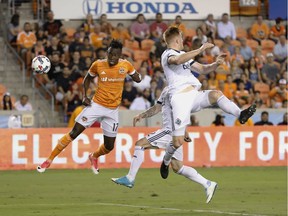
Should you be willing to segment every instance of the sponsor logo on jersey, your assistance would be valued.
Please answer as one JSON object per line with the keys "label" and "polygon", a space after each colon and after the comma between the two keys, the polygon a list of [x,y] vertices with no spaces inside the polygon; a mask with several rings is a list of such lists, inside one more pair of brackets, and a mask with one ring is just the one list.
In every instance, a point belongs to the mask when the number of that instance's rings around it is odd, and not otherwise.
{"label": "sponsor logo on jersey", "polygon": [[84,116],[80,119],[84,122],[86,122],[88,120],[87,117]]}

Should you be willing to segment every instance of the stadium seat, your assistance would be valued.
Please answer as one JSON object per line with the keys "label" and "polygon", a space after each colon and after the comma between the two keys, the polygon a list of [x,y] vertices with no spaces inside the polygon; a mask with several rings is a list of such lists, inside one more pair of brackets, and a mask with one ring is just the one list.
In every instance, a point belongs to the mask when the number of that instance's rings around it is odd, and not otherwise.
{"label": "stadium seat", "polygon": [[267,40],[263,40],[261,41],[262,49],[263,51],[272,52],[273,52],[273,51],[275,44],[272,40],[265,39]]}
{"label": "stadium seat", "polygon": [[186,37],[190,37],[193,38],[196,34],[196,33],[195,29],[191,28],[190,29],[186,29],[185,35]]}
{"label": "stadium seat", "polygon": [[259,91],[260,93],[260,97],[267,106],[271,105],[270,104],[269,99],[268,93],[269,94],[270,89],[269,85],[264,83],[258,82],[256,83],[255,83],[254,87],[254,91]]}
{"label": "stadium seat", "polygon": [[236,35],[238,39],[243,38],[247,38],[248,34],[247,35],[247,30],[245,28],[241,27],[237,27],[236,30]]}
{"label": "stadium seat", "polygon": [[232,45],[236,46],[240,46],[240,44],[241,46],[240,41],[236,40],[232,40],[231,43]]}
{"label": "stadium seat", "polygon": [[135,50],[133,54],[134,56],[134,60],[137,61],[139,60],[144,61],[149,59],[149,51],[139,50]]}
{"label": "stadium seat", "polygon": [[125,47],[132,50],[138,50],[139,48],[139,44],[136,40],[132,41],[128,40],[125,40],[124,43],[124,47]]}
{"label": "stadium seat", "polygon": [[222,40],[216,39],[214,40],[214,44],[220,48],[221,48],[224,43]]}
{"label": "stadium seat", "polygon": [[248,39],[247,41],[247,45],[255,52],[255,51],[259,45],[258,46],[258,42],[252,39]]}
{"label": "stadium seat", "polygon": [[146,50],[150,51],[153,46],[155,42],[155,41],[149,39],[145,39],[141,41],[141,46],[142,50]]}
{"label": "stadium seat", "polygon": [[142,62],[142,60],[136,60],[138,61],[134,61],[133,65],[136,70],[138,71],[140,69]]}

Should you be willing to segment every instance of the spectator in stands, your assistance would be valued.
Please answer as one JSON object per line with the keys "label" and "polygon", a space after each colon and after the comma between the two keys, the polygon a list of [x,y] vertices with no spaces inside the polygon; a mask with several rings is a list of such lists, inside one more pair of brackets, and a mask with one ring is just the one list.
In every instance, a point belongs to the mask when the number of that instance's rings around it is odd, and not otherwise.
{"label": "spectator in stands", "polygon": [[161,89],[162,90],[166,85],[166,81],[164,75],[164,74],[161,67],[155,67],[153,70],[153,80],[157,81],[157,89]]}
{"label": "spectator in stands", "polygon": [[51,90],[54,91],[55,83],[58,78],[62,72],[64,68],[64,64],[60,61],[60,58],[58,53],[54,53],[52,56],[51,61],[51,68],[48,74],[43,74],[43,76],[45,80],[46,87]]}
{"label": "spectator in stands", "polygon": [[83,42],[82,46],[79,47],[79,50],[81,58],[85,58],[87,57],[91,58],[95,58],[95,54],[93,46],[90,44],[89,37],[87,36],[85,36]]}
{"label": "spectator in stands", "polygon": [[131,37],[128,31],[124,26],[123,23],[118,23],[116,29],[112,31],[111,36],[111,37],[120,41],[124,44],[125,40],[131,40]]}
{"label": "spectator in stands", "polygon": [[262,69],[262,77],[264,82],[270,85],[272,82],[276,83],[276,80],[279,79],[280,75],[280,71],[279,67],[274,61],[274,57],[273,53],[267,53],[266,58],[267,56],[267,63],[265,64],[264,65]]}
{"label": "spectator in stands", "polygon": [[256,63],[255,58],[251,58],[248,64],[248,67],[244,69],[246,70],[243,72],[248,75],[248,79],[253,83],[251,84],[255,84],[257,82],[262,82],[262,79],[260,71],[258,68],[257,64]]}
{"label": "spectator in stands", "polygon": [[[69,69],[73,72],[71,73],[79,74],[79,76],[84,76],[84,69],[85,65],[81,60],[80,52],[79,51],[75,51],[72,56],[72,57],[68,66],[69,66]],[[90,68],[90,65],[89,66]]]}
{"label": "spectator in stands", "polygon": [[15,13],[17,14],[14,14],[11,18],[11,20],[9,24],[8,25],[8,40],[11,44],[15,44],[17,40],[17,36],[20,31],[20,27],[19,24],[20,18],[19,14]]}
{"label": "spectator in stands", "polygon": [[151,49],[151,52],[154,53],[157,59],[160,60],[161,58],[162,53],[167,49],[167,46],[163,38],[161,38],[161,40],[155,43]]}
{"label": "spectator in stands", "polygon": [[137,96],[138,95],[138,91],[137,91],[136,87],[133,86],[133,81],[130,77],[126,77],[124,85],[124,89],[122,95],[122,101],[121,105],[129,109],[129,108],[131,104]]}
{"label": "spectator in stands", "polygon": [[254,94],[254,98],[253,103],[256,104],[257,108],[263,108],[267,106],[265,105],[264,102],[261,97],[260,91],[255,91]]}
{"label": "spectator in stands", "polygon": [[216,36],[217,27],[216,26],[216,21],[215,23],[213,14],[208,14],[207,19],[206,18],[205,23],[207,27],[208,31],[207,30],[206,35],[207,37],[211,37],[215,38]]}
{"label": "spectator in stands", "polygon": [[103,32],[108,35],[111,36],[111,34],[114,29],[114,28],[111,23],[107,20],[107,16],[106,14],[102,14],[100,17],[99,23],[101,27],[101,32]]}
{"label": "spectator in stands", "polygon": [[43,45],[43,43],[42,39],[38,39],[34,47],[33,47],[31,51],[32,55],[32,60],[35,56],[42,55],[46,55],[45,48]]}
{"label": "spectator in stands", "polygon": [[284,100],[282,105],[282,109],[283,108],[287,109],[288,107],[288,100]]}
{"label": "spectator in stands", "polygon": [[59,39],[56,37],[52,37],[50,41],[50,46],[46,47],[46,49],[45,50],[47,55],[49,59],[51,59],[53,54],[56,53],[60,56],[61,62],[64,62],[65,57],[63,48],[62,47],[59,43]]}
{"label": "spectator in stands", "polygon": [[212,64],[215,60],[215,58],[212,54],[212,48],[207,48],[204,53],[203,58],[204,64]]}
{"label": "spectator in stands", "polygon": [[78,106],[82,105],[82,93],[80,89],[79,88],[78,84],[75,82],[70,85],[69,89],[66,94],[66,98],[65,111],[66,115],[68,118],[69,119],[72,113]]}
{"label": "spectator in stands", "polygon": [[280,79],[279,81],[279,85],[275,87],[269,92],[269,96],[271,100],[272,109],[273,108],[282,108],[282,105],[285,100],[288,100],[288,94],[287,85],[287,81],[284,79]]}
{"label": "spectator in stands", "polygon": [[54,20],[54,15],[53,11],[49,11],[47,14],[47,21],[44,23],[43,28],[44,31],[46,36],[57,36],[57,35],[60,31],[61,26],[63,25],[61,21],[59,20]]}
{"label": "spectator in stands", "polygon": [[24,30],[19,33],[17,37],[17,45],[19,46],[20,50],[19,49],[22,58],[26,61],[26,63],[30,62],[31,58],[31,50],[36,43],[36,35],[32,32],[31,25],[30,23],[26,22],[24,24]]}
{"label": "spectator in stands", "polygon": [[266,58],[265,57],[262,53],[262,51],[260,47],[258,47],[255,52],[255,58],[256,64],[259,70],[261,70],[266,62]]}
{"label": "spectator in stands", "polygon": [[251,28],[250,33],[253,39],[257,41],[261,47],[261,41],[268,38],[269,34],[269,28],[267,24],[263,22],[263,18],[260,14],[257,18],[257,21],[253,24]]}
{"label": "spectator in stands", "polygon": [[188,126],[199,126],[199,121],[195,115],[191,114],[190,117],[190,125]]}
{"label": "spectator in stands", "polygon": [[232,55],[233,55],[235,51],[235,47],[232,43],[232,40],[230,36],[226,36],[224,39],[224,43],[226,46],[231,56]]}
{"label": "spectator in stands", "polygon": [[103,37],[104,39],[107,35],[106,33],[102,32],[101,33],[101,28],[100,24],[96,23],[95,23],[94,27],[94,31],[89,35],[91,44],[92,44],[95,49],[102,47],[102,43]]}
{"label": "spectator in stands", "polygon": [[240,78],[243,82],[245,86],[245,90],[247,90],[252,96],[253,92],[253,86],[249,79],[248,78],[248,77],[246,73],[242,73]]}
{"label": "spectator in stands", "polygon": [[218,87],[218,80],[216,78],[216,73],[214,72],[212,72],[207,75],[208,79],[208,84],[211,90],[216,90]]}
{"label": "spectator in stands", "polygon": [[241,53],[240,51],[240,47],[239,46],[235,46],[234,50],[234,54],[231,55],[231,63],[234,59],[238,62],[239,66],[243,66],[244,64],[244,58]]}
{"label": "spectator in stands", "polygon": [[140,97],[135,98],[131,104],[129,108],[131,110],[146,110],[151,107],[151,104],[148,99],[150,96],[150,88],[145,88],[147,89],[144,89]]}
{"label": "spectator in stands", "polygon": [[1,105],[1,109],[4,110],[13,110],[14,108],[13,104],[12,103],[11,96],[9,92],[6,92],[3,96],[2,102]]}
{"label": "spectator in stands", "polygon": [[232,38],[234,41],[236,38],[236,32],[234,24],[230,21],[229,20],[229,15],[226,13],[224,13],[223,12],[221,21],[217,24],[217,30],[219,39],[221,39],[223,40],[228,36]]}
{"label": "spectator in stands", "polygon": [[71,70],[70,70],[68,66],[66,66],[63,68],[63,72],[58,76],[56,80],[57,88],[57,92],[55,96],[56,100],[63,103],[64,106],[67,99],[67,93],[70,88],[72,84],[75,80]]}
{"label": "spectator in stands", "polygon": [[203,32],[202,28],[200,27],[199,26],[196,30],[196,34],[192,39],[193,42],[195,39],[200,39],[201,43],[203,44],[207,42],[207,37]]}
{"label": "spectator in stands", "polygon": [[242,108],[247,105],[250,104],[251,104],[252,99],[251,96],[247,90],[245,90],[245,85],[243,81],[241,79],[238,83],[238,89],[235,93],[234,96],[234,100],[237,105],[241,108]]}
{"label": "spectator in stands", "polygon": [[215,116],[215,120],[212,122],[211,126],[225,126],[224,120],[225,116],[218,114]]}
{"label": "spectator in stands", "polygon": [[267,125],[273,125],[273,123],[269,121],[269,113],[267,111],[263,111],[261,114],[261,120],[255,123],[254,125],[257,126],[262,125],[260,126]]}
{"label": "spectator in stands", "polygon": [[155,22],[153,22],[150,26],[151,39],[155,41],[156,42],[160,41],[164,32],[168,27],[166,23],[164,21],[163,23],[162,14],[158,12],[157,14],[156,12]]}
{"label": "spectator in stands", "polygon": [[138,14],[136,18],[136,22],[135,20],[130,27],[130,31],[131,35],[134,40],[138,41],[140,49],[141,47],[141,41],[150,37],[150,32],[148,23],[147,23],[143,14]]}
{"label": "spectator in stands", "polygon": [[207,40],[208,43],[210,43],[214,44],[214,48],[213,46],[211,50],[211,55],[215,57],[219,55],[220,53],[220,48],[215,44],[214,39],[213,37],[208,37]]}
{"label": "spectator in stands", "polygon": [[286,39],[284,35],[280,36],[279,35],[279,40],[277,44],[274,46],[274,50],[273,50],[275,57],[275,61],[280,62],[278,63],[282,63],[287,59],[288,45],[286,42]]}
{"label": "spectator in stands", "polygon": [[249,61],[253,56],[253,52],[251,48],[251,46],[250,48],[247,44],[247,39],[245,38],[241,38],[240,41],[240,52],[243,57],[245,61]]}
{"label": "spectator in stands", "polygon": [[181,30],[181,31],[184,37],[186,32],[186,27],[184,23],[182,23],[182,17],[179,15],[178,14],[175,18],[175,21],[169,26],[174,27],[176,27]]}
{"label": "spectator in stands", "polygon": [[277,124],[279,125],[286,125],[287,127],[288,123],[288,112],[285,112],[283,116],[283,121],[279,123]]}
{"label": "spectator in stands", "polygon": [[101,47],[102,48],[99,48],[95,51],[96,55],[96,59],[105,59],[107,52],[106,53],[107,50],[106,49]]}
{"label": "spectator in stands", "polygon": [[150,89],[150,86],[151,78],[148,74],[148,71],[146,67],[140,67],[139,72],[141,75],[142,79],[143,80],[139,83],[134,82],[133,85],[133,86],[137,88],[138,92],[140,92],[140,93],[145,89]]}
{"label": "spectator in stands", "polygon": [[21,95],[20,100],[16,101],[15,104],[15,109],[18,111],[32,111],[33,109],[31,103],[29,101],[29,97],[26,95]]}
{"label": "spectator in stands", "polygon": [[42,40],[43,41],[43,45],[46,46],[47,44],[48,38],[45,34],[43,28],[38,28],[38,30],[36,32],[36,36],[37,40]]}
{"label": "spectator in stands", "polygon": [[94,26],[94,22],[92,14],[87,14],[86,16],[86,20],[81,24],[80,28],[84,29],[85,33],[88,35],[93,32]]}
{"label": "spectator in stands", "polygon": [[75,32],[77,33],[74,33],[73,37],[73,41],[70,43],[69,48],[69,54],[72,55],[72,53],[76,52],[74,51],[79,51],[79,49],[82,44],[81,40],[80,42],[80,37],[79,33]]}
{"label": "spectator in stands", "polygon": [[230,72],[232,76],[233,82],[239,83],[238,82],[241,78],[241,76],[243,73],[242,67],[241,69],[238,62],[235,58],[233,61],[232,59],[231,65]]}
{"label": "spectator in stands", "polygon": [[233,94],[232,93],[225,85],[225,81],[223,80],[218,80],[218,85],[217,90],[221,91],[227,98],[231,100],[233,98]]}
{"label": "spectator in stands", "polygon": [[208,85],[208,81],[205,77],[203,80],[202,78],[202,83],[201,90],[209,90],[210,88],[209,83]]}
{"label": "spectator in stands", "polygon": [[280,36],[286,36],[286,30],[284,26],[283,24],[282,26],[283,19],[281,17],[277,17],[279,18],[276,18],[275,23],[276,23],[275,25],[271,27],[270,32],[269,39],[273,40],[275,43],[275,45],[278,41]]}

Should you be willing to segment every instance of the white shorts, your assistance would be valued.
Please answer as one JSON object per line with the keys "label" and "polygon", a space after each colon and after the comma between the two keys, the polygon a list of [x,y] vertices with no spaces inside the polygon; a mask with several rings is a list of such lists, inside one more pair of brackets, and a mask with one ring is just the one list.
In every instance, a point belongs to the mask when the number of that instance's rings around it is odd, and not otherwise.
{"label": "white shorts", "polygon": [[114,109],[107,108],[96,103],[92,101],[90,106],[85,107],[80,114],[76,117],[75,121],[80,124],[86,128],[91,126],[95,121],[97,121],[101,122],[101,128],[103,129],[103,133],[105,136],[112,137],[116,137],[118,129],[119,122],[118,121],[118,108]]}
{"label": "white shorts", "polygon": [[[169,130],[161,129],[158,130],[147,135],[146,138],[148,141],[152,146],[164,149],[166,149],[168,145],[172,145],[172,138],[171,134]],[[179,161],[183,161],[183,149],[182,144],[175,152],[172,157]]]}
{"label": "white shorts", "polygon": [[211,105],[209,101],[209,92],[211,92],[211,90],[201,91],[196,90],[192,90],[190,91],[181,93],[177,93],[173,95],[172,95],[171,99],[172,111],[173,123],[172,127],[173,131],[173,136],[184,136],[186,127],[190,122],[190,113],[197,112],[204,108],[211,106]]}

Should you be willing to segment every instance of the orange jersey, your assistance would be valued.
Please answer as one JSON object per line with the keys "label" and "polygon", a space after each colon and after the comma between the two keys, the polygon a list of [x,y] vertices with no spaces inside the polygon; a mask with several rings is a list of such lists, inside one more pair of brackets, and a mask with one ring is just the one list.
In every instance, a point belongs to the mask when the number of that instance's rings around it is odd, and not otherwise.
{"label": "orange jersey", "polygon": [[93,99],[94,102],[108,108],[116,108],[121,104],[122,94],[124,83],[125,78],[127,74],[131,75],[136,71],[130,62],[126,60],[120,59],[117,65],[110,67],[106,59],[102,60],[98,60],[93,63],[89,70],[89,74],[92,76],[98,76],[98,82],[96,90]]}
{"label": "orange jersey", "polygon": [[272,26],[270,30],[270,34],[271,34],[276,37],[278,37],[282,35],[285,35],[286,31],[284,26],[281,25],[279,29],[278,30],[275,24],[274,26]]}
{"label": "orange jersey", "polygon": [[116,30],[114,30],[113,32],[112,30],[111,36],[112,38],[120,40],[123,42],[126,40],[130,40],[131,38],[128,32],[128,31],[125,30],[120,32]]}
{"label": "orange jersey", "polygon": [[25,48],[31,48],[35,45],[37,40],[35,34],[32,32],[27,33],[23,31],[19,33],[17,37],[17,43],[18,45],[22,45]]}
{"label": "orange jersey", "polygon": [[256,23],[252,25],[251,30],[251,35],[256,38],[260,39],[264,39],[268,37],[270,30],[269,32],[269,27],[264,23],[263,23],[260,25]]}

